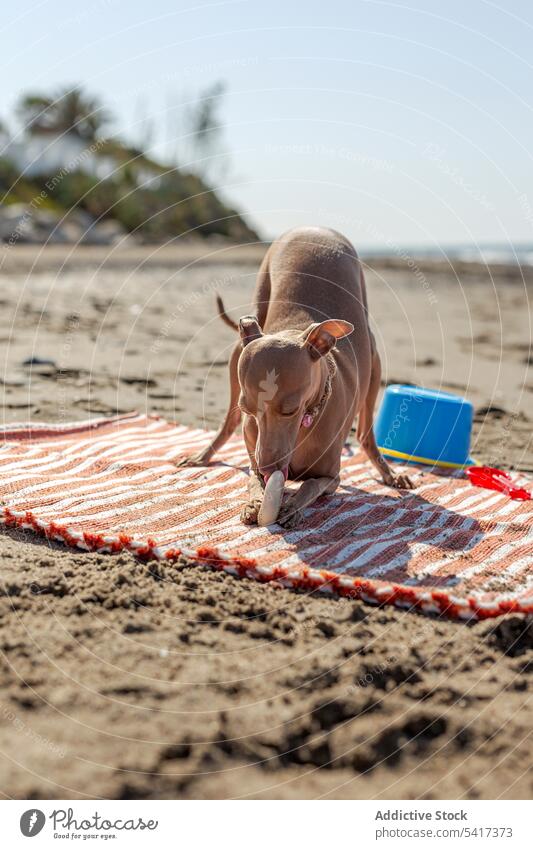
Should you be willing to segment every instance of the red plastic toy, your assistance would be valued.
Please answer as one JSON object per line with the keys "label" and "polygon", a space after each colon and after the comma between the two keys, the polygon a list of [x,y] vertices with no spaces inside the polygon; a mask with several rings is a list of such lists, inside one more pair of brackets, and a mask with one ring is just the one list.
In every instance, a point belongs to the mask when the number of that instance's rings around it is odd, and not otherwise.
{"label": "red plastic toy", "polygon": [[514,485],[512,479],[509,474],[501,470],[486,466],[472,466],[466,469],[469,480],[472,484],[476,486],[502,492],[514,500],[530,500],[532,496],[530,491]]}

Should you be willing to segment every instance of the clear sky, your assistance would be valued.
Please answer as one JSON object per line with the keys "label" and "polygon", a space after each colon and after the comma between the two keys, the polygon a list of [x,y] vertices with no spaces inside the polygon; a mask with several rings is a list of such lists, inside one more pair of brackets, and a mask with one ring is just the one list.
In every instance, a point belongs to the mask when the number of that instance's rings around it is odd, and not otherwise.
{"label": "clear sky", "polygon": [[154,154],[174,148],[175,123],[172,111],[185,96],[220,78],[229,84],[223,115],[226,123],[225,140],[233,165],[222,189],[267,236],[299,223],[329,224],[342,230],[359,245],[445,244],[454,242],[533,241],[533,4],[524,0],[448,0],[389,0],[262,0],[177,0],[19,0],[5,8],[0,22],[3,79],[0,89],[0,118],[7,119],[22,90],[50,91],[67,83],[81,83],[104,100],[117,116],[112,130],[134,140],[142,135],[141,118],[154,123]]}

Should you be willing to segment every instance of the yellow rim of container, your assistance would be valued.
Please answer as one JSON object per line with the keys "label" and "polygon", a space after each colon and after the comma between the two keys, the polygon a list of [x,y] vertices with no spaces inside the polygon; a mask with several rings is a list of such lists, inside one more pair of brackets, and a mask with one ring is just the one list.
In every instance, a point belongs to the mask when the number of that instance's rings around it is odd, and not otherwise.
{"label": "yellow rim of container", "polygon": [[428,465],[444,467],[445,468],[462,469],[472,465],[479,465],[479,462],[471,459],[467,462],[462,464],[446,461],[435,460],[414,455],[407,454],[393,449],[385,448],[378,446],[381,453],[395,458]]}

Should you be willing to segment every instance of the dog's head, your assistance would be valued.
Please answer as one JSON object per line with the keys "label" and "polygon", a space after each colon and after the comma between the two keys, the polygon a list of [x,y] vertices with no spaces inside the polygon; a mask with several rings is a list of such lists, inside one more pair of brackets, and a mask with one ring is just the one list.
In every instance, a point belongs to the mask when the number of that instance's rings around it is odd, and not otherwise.
{"label": "dog's head", "polygon": [[338,318],[312,324],[304,331],[284,331],[278,334],[263,334],[256,316],[245,316],[238,322],[243,347],[238,368],[241,391],[239,405],[246,415],[253,417],[257,427],[256,459],[259,470],[266,479],[276,469],[282,470],[287,478],[289,465],[305,412],[319,400],[324,384],[324,369],[322,360],[339,340],[353,331],[353,325]]}

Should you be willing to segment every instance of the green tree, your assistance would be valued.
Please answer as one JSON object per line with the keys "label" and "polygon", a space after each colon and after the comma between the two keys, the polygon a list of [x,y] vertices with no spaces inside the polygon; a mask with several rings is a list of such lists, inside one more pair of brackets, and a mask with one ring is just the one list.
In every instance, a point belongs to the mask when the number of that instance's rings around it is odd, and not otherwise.
{"label": "green tree", "polygon": [[6,123],[0,118],[0,143],[5,144],[9,139],[9,129]]}
{"label": "green tree", "polygon": [[194,162],[193,171],[205,179],[214,181],[223,178],[227,164],[224,155],[223,134],[224,126],[220,116],[220,112],[226,91],[226,87],[223,81],[217,81],[200,92],[192,103],[185,107],[182,121],[184,137],[188,140],[184,154],[184,160]]}
{"label": "green tree", "polygon": [[71,133],[86,141],[92,142],[99,136],[102,128],[112,121],[112,116],[102,105],[98,98],[89,96],[79,87],[72,87],[58,93],[57,98],[37,93],[23,94],[16,107],[16,114],[28,132],[34,134],[55,133],[53,134]]}

